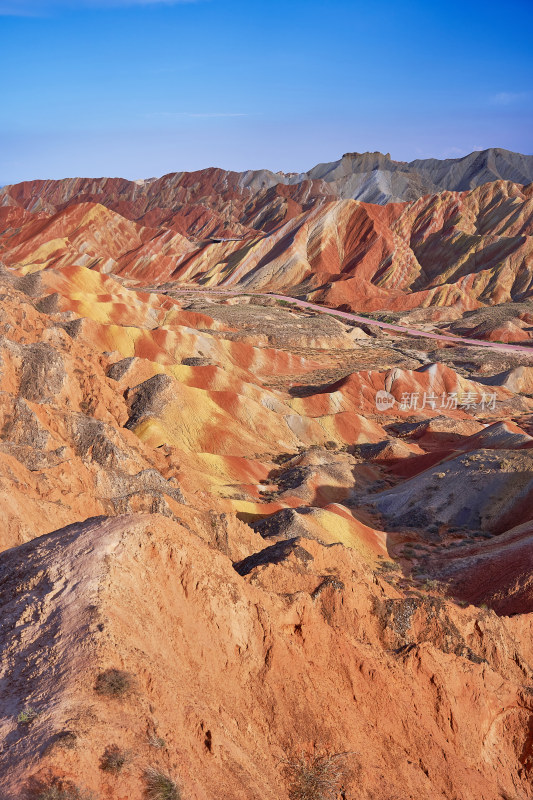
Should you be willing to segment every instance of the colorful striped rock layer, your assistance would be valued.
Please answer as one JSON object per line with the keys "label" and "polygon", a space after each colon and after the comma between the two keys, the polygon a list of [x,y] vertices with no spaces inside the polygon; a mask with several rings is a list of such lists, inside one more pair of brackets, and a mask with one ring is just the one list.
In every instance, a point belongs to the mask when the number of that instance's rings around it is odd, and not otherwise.
{"label": "colorful striped rock layer", "polygon": [[[2,800],[179,798],[186,800],[295,800],[298,759],[340,767],[337,796],[350,800],[514,800],[533,797],[533,531],[532,188],[500,178],[504,163],[517,181],[528,163],[492,154],[478,174],[500,179],[470,186],[440,192],[397,202],[377,206],[354,199],[359,172],[376,161],[352,156],[297,178],[209,171],[132,184],[126,181],[59,181],[4,187],[0,196],[0,597],[0,794]],[[438,189],[436,165],[417,166],[417,185]],[[389,167],[398,187],[409,170]]]}

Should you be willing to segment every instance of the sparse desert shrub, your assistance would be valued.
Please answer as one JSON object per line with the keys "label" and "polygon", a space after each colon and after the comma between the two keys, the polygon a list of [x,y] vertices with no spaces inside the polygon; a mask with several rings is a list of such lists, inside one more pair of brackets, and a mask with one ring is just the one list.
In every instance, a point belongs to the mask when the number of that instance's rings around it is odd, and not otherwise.
{"label": "sparse desert shrub", "polygon": [[56,736],[56,740],[60,745],[62,747],[68,749],[72,749],[76,748],[77,736],[75,732],[66,730],[68,731],[60,731]]}
{"label": "sparse desert shrub", "polygon": [[78,736],[74,731],[67,730],[63,730],[55,733],[49,738],[42,755],[49,755],[58,749],[63,749],[72,750],[76,748]]}
{"label": "sparse desert shrub", "polygon": [[146,786],[145,793],[147,800],[181,800],[181,793],[176,783],[168,776],[156,769],[150,767],[145,770],[144,777]]}
{"label": "sparse desert shrub", "polygon": [[166,741],[162,738],[154,734],[152,734],[149,738],[148,742],[151,747],[162,749],[166,748]]}
{"label": "sparse desert shrub", "polygon": [[32,706],[27,706],[20,712],[17,718],[17,722],[21,724],[29,724],[37,718],[39,714]]}
{"label": "sparse desert shrub", "polygon": [[85,414],[89,414],[93,408],[93,404],[92,400],[87,399],[83,399],[80,403],[80,410]]}
{"label": "sparse desert shrub", "polygon": [[47,779],[35,778],[30,780],[26,797],[30,800],[94,800],[94,794],[75,785],[72,781],[63,779],[56,777],[52,777]]}
{"label": "sparse desert shrub", "polygon": [[100,762],[100,769],[107,772],[118,774],[126,764],[130,761],[131,757],[128,751],[121,750],[118,746],[113,744],[108,746],[101,757]]}
{"label": "sparse desert shrub", "polygon": [[117,669],[111,668],[99,674],[96,679],[95,690],[98,694],[111,697],[120,698],[124,697],[132,691],[134,687],[134,681],[133,677],[130,673]]}
{"label": "sparse desert shrub", "polygon": [[281,453],[272,457],[272,462],[277,464],[282,465],[289,461],[294,457],[295,453]]}
{"label": "sparse desert shrub", "polygon": [[335,800],[349,777],[349,770],[347,766],[347,760],[351,753],[347,752],[333,753],[328,750],[320,751],[316,750],[312,753],[304,752],[297,756],[282,761],[284,775],[287,781],[290,800]]}
{"label": "sparse desert shrub", "polygon": [[378,566],[379,571],[384,572],[396,572],[401,570],[401,565],[394,561],[385,560],[380,562]]}

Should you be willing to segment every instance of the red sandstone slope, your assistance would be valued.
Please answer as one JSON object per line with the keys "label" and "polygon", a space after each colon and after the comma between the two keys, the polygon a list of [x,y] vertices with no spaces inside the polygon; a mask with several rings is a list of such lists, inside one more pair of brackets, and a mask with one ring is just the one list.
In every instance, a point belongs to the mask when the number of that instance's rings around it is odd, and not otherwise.
{"label": "red sandstone slope", "polygon": [[37,219],[25,216],[26,225],[19,220],[5,219],[0,254],[8,265],[30,265],[31,269],[77,265],[95,268],[104,273],[125,271],[133,278],[145,278],[153,273],[152,263],[156,262],[158,274],[163,278],[171,274],[177,262],[187,253],[194,249],[192,244],[184,237],[174,231],[143,227],[100,205],[81,203],[66,209],[50,217],[39,215]]}
{"label": "red sandstone slope", "polygon": [[335,192],[322,181],[305,181],[293,186],[278,184],[271,174],[266,172],[235,173],[217,169],[208,169],[193,173],[175,173],[156,180],[131,182],[123,179],[69,179],[61,181],[31,181],[4,188],[0,193],[2,205],[20,207],[35,213],[43,212],[52,215],[70,206],[88,202],[101,204],[130,220],[152,227],[167,227],[195,239],[213,236],[239,236],[251,230],[268,229],[308,207],[323,197],[336,198]]}
{"label": "red sandstone slope", "polygon": [[[0,595],[2,602],[0,681],[1,794],[14,800],[69,782],[109,800],[142,800],[147,766],[156,768],[180,783],[184,800],[289,798],[278,761],[312,743],[353,752],[353,780],[344,787],[346,800],[432,797],[465,800],[531,796],[531,651],[530,585],[521,560],[528,537],[498,536],[507,519],[527,520],[530,467],[527,428],[533,404],[520,388],[527,385],[527,367],[503,370],[527,356],[468,353],[470,375],[439,361],[448,351],[435,349],[431,366],[405,354],[405,340],[386,334],[357,338],[342,322],[275,305],[138,291],[116,275],[57,262],[33,274],[10,268],[1,272],[0,497]],[[49,226],[80,251],[98,244],[119,260],[125,224],[118,215],[90,204],[76,208],[78,227],[62,228],[72,209],[28,224]],[[479,396],[493,391],[495,408],[447,407],[401,410],[403,394]],[[97,693],[98,676],[111,668],[129,673],[132,689],[119,699]],[[116,775],[101,767],[107,750],[116,747],[127,763]],[[475,607],[461,608],[453,598],[487,604],[519,615],[510,619]],[[464,495],[483,528],[460,527]],[[376,391],[388,390],[397,402],[387,411],[377,413]],[[382,504],[395,493],[405,498],[402,519]],[[483,491],[487,475],[501,486],[503,502]],[[449,473],[455,506],[435,490]],[[94,220],[106,220],[113,235],[98,241]],[[494,385],[481,380],[493,358]]]}
{"label": "red sandstone slope", "polygon": [[[17,800],[28,786],[50,786],[60,779],[97,792],[100,798],[142,800],[145,767],[154,767],[180,784],[185,799],[280,800],[287,797],[279,760],[313,742],[325,742],[337,752],[351,750],[352,777],[343,784],[346,798],[460,798],[464,800],[494,800],[498,797],[530,797],[531,744],[528,732],[533,715],[529,670],[531,623],[529,616],[505,622],[491,614],[458,607],[427,596],[405,596],[369,570],[352,551],[299,538],[267,549],[236,564],[187,527],[158,516],[141,516],[96,520],[61,530],[7,553],[2,560],[2,630],[5,676],[1,686],[3,738],[10,744],[3,754],[2,797]],[[127,675],[128,687],[118,697],[96,691],[108,669],[119,669]],[[115,773],[101,769],[103,756],[112,746],[126,755],[126,766]],[[16,723],[16,714],[26,706],[36,715],[31,723]],[[24,638],[19,635],[21,612],[24,617]]]}
{"label": "red sandstone slope", "polygon": [[3,187],[0,191],[0,205],[16,204],[33,211],[41,209],[51,213],[78,202],[99,202],[133,220],[139,220],[145,215],[153,215],[149,225],[171,219],[177,211],[176,224],[181,224],[181,211],[193,210],[193,216],[204,217],[199,226],[209,225],[209,215],[218,215],[217,225],[235,225],[240,217],[252,217],[272,192],[287,199],[287,212],[293,202],[304,204],[322,197],[353,199],[380,204],[415,200],[423,196],[444,191],[466,191],[492,181],[513,181],[527,186],[533,179],[533,157],[493,148],[483,151],[477,151],[462,158],[441,160],[433,159],[399,162],[379,152],[347,153],[336,162],[319,164],[306,173],[274,173],[265,169],[239,173],[213,168],[192,172],[171,173],[158,179],[130,181],[118,178],[76,178],[57,181],[51,180],[31,181],[16,185]]}
{"label": "red sandstone slope", "polygon": [[[0,650],[0,794],[8,800],[41,800],[68,787],[75,798],[86,788],[103,800],[139,800],[146,795],[146,768],[156,768],[181,785],[183,800],[289,800],[279,761],[312,745],[353,753],[345,800],[500,800],[532,798],[531,581],[533,395],[529,352],[453,344],[453,334],[527,342],[531,337],[531,190],[505,182],[383,206],[336,199],[325,181],[270,185],[260,172],[239,178],[215,170],[134,186],[122,181],[58,182],[9,188],[0,212],[0,369]],[[348,322],[253,294],[253,290],[301,293],[332,305],[385,310],[399,322],[429,332],[444,326],[452,340],[409,338],[395,328]],[[129,684],[121,696],[96,691],[109,668],[127,672]],[[245,235],[241,241],[198,241],[214,233]],[[125,763],[115,773],[107,769],[109,754],[119,752]],[[200,290],[235,286],[236,296]]]}
{"label": "red sandstone slope", "polygon": [[[429,305],[452,306],[464,310],[530,298],[533,292],[532,259],[532,197],[520,186],[507,182],[495,182],[464,193],[443,192],[411,203],[375,206],[349,200],[341,201],[313,194],[313,185],[277,186],[254,193],[251,187],[228,184],[218,174],[199,205],[188,204],[188,182],[179,187],[186,195],[170,213],[160,211],[169,200],[164,193],[153,198],[160,205],[141,214],[123,206],[120,183],[94,187],[92,192],[76,195],[76,204],[61,203],[60,185],[46,195],[56,201],[31,205],[25,196],[33,187],[12,187],[9,202],[24,202],[33,210],[33,216],[9,204],[0,211],[4,218],[0,254],[5,263],[32,271],[49,266],[81,264],[147,283],[160,284],[173,279],[189,285],[236,287],[248,290],[303,294],[314,301],[355,310],[407,310]],[[530,337],[513,320],[504,326],[494,326],[488,338],[522,342]],[[221,237],[244,236],[244,240],[215,242],[196,241],[216,230]],[[101,191],[100,201],[115,206],[116,212],[82,201],[96,199]],[[220,213],[226,214],[229,228],[219,229]],[[128,221],[123,215],[143,220],[142,224]]]}

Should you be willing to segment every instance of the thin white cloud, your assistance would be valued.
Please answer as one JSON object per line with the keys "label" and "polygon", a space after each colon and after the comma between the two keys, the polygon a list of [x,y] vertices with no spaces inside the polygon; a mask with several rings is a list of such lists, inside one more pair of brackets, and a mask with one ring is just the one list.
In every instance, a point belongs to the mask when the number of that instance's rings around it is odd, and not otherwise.
{"label": "thin white cloud", "polygon": [[455,146],[451,146],[440,153],[440,158],[455,158],[462,157],[468,154],[470,151],[462,147]]}
{"label": "thin white cloud", "polygon": [[243,113],[223,112],[204,112],[202,113],[185,113],[184,116],[195,118],[203,118],[226,117],[243,117],[248,115]]}
{"label": "thin white cloud", "polygon": [[152,112],[145,115],[149,118],[165,118],[169,119],[178,118],[231,118],[248,116],[247,113],[218,111],[210,112],[170,112],[162,111],[160,112]]}
{"label": "thin white cloud", "polygon": [[521,102],[527,100],[530,94],[529,92],[500,92],[491,96],[490,100],[492,104],[496,105],[505,106]]}

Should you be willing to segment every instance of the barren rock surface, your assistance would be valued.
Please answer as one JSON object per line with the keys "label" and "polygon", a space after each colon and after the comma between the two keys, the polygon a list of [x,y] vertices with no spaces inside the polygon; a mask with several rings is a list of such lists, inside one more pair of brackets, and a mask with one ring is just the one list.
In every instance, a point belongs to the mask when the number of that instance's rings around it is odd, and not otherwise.
{"label": "barren rock surface", "polygon": [[262,173],[178,175],[147,183],[132,193],[128,182],[75,180],[6,187],[1,192],[0,281],[0,791],[1,800],[80,800],[86,791],[103,800],[142,800],[154,769],[180,787],[182,800],[289,800],[284,761],[308,752],[350,753],[339,800],[520,800],[533,797],[532,546],[533,454],[531,190],[521,184],[528,164],[496,151],[478,162],[420,165],[406,200],[379,206],[352,199],[361,179],[369,193],[400,185],[408,171],[370,153],[277,181]]}

